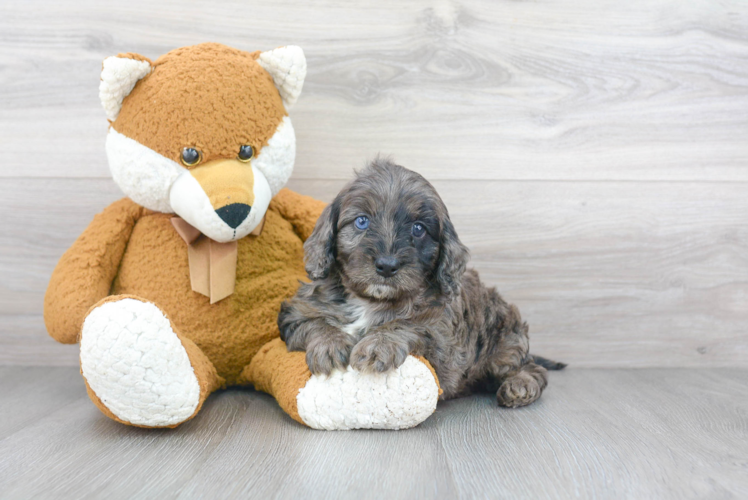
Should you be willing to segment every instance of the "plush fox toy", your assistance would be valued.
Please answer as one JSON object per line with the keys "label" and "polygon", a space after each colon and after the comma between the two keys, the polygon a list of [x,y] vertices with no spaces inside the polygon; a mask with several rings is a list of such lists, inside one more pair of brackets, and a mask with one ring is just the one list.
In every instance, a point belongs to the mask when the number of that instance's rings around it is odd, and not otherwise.
{"label": "plush fox toy", "polygon": [[110,205],[95,219],[60,260],[52,276],[45,298],[44,318],[50,335],[62,343],[80,343],[80,367],[90,398],[105,415],[121,423],[143,427],[174,427],[196,416],[207,397],[218,388],[250,384],[273,395],[288,414],[302,424],[321,429],[406,428],[419,424],[434,411],[439,391],[436,375],[425,360],[410,357],[399,369],[387,374],[363,374],[349,369],[322,378],[309,374],[303,353],[289,353],[279,337],[277,318],[281,302],[293,295],[304,276],[303,242],[311,233],[324,204],[282,188],[291,176],[295,157],[295,135],[287,110],[298,98],[307,70],[302,49],[292,46],[251,54],[214,43],[176,49],[153,62],[132,52],[104,60],[99,96],[111,124],[105,145],[113,178],[127,197]]}

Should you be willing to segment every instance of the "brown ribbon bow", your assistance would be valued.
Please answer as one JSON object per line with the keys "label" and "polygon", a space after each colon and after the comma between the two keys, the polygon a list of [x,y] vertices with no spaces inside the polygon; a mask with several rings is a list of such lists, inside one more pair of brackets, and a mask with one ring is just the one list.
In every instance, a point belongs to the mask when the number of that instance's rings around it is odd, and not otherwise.
{"label": "brown ribbon bow", "polygon": [[[210,298],[210,303],[213,304],[231,295],[235,289],[238,248],[237,241],[221,243],[211,239],[204,235],[196,228],[180,217],[172,217],[171,222],[177,232],[188,246],[189,271],[192,290]],[[246,237],[256,237],[261,234],[265,221],[264,217],[256,228]]]}

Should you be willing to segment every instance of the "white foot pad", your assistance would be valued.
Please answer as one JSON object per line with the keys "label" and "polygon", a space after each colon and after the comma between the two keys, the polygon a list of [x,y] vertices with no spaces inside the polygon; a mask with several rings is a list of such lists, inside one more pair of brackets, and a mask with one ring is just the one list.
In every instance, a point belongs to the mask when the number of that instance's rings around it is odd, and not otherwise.
{"label": "white foot pad", "polygon": [[349,368],[345,371],[336,370],[328,377],[314,375],[299,392],[297,399],[298,412],[303,421],[312,428],[330,430],[373,429],[402,429],[414,427],[425,420],[435,411],[438,398],[438,387],[433,375],[427,366],[413,356],[408,356],[404,364],[391,372],[380,374],[364,374]]}
{"label": "white foot pad", "polygon": [[186,351],[164,315],[156,305],[133,299],[123,299],[115,302],[108,302],[94,309],[84,321],[81,337],[81,370],[88,384],[105,406],[120,419],[133,424],[156,427],[175,425],[193,416],[199,402],[200,388]]}

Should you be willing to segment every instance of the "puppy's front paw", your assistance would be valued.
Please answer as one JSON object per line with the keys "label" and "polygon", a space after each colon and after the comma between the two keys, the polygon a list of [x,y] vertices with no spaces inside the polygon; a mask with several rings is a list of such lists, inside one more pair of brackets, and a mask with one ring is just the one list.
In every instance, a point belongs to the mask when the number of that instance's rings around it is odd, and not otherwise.
{"label": "puppy's front paw", "polygon": [[380,335],[370,335],[363,338],[354,348],[351,354],[351,365],[354,369],[364,372],[368,371],[385,372],[399,367],[404,363],[409,353],[409,349],[407,343]]}
{"label": "puppy's front paw", "polygon": [[336,332],[329,334],[314,336],[309,342],[306,348],[306,358],[307,364],[311,372],[316,375],[320,374],[329,375],[333,369],[345,369],[349,363],[350,354],[354,344],[353,338],[343,332]]}

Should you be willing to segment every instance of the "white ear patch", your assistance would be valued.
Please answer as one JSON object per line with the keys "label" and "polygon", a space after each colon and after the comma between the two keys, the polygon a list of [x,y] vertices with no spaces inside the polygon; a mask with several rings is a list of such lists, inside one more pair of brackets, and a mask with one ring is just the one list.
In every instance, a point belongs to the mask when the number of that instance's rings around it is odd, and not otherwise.
{"label": "white ear patch", "polygon": [[287,108],[293,105],[296,101],[301,92],[307,71],[307,64],[303,51],[300,47],[291,45],[264,52],[258,57],[257,61],[272,77],[275,85],[278,89],[282,98],[284,104]]}
{"label": "white ear patch", "polygon": [[170,204],[169,194],[171,186],[180,174],[187,170],[182,166],[134,140],[118,132],[111,126],[106,141],[106,150],[110,169],[113,178],[124,194],[138,204],[154,211],[169,213],[173,211]]}
{"label": "white ear patch", "polygon": [[275,133],[269,140],[267,145],[262,148],[256,159],[252,160],[252,165],[262,172],[267,180],[273,196],[277,194],[289,180],[293,170],[295,159],[296,147],[295,134],[290,117],[284,116]]}
{"label": "white ear patch", "polygon": [[106,112],[108,119],[114,121],[118,116],[121,109],[123,99],[131,92],[138,80],[150,73],[152,65],[147,61],[112,56],[104,60],[99,91],[100,100]]}

